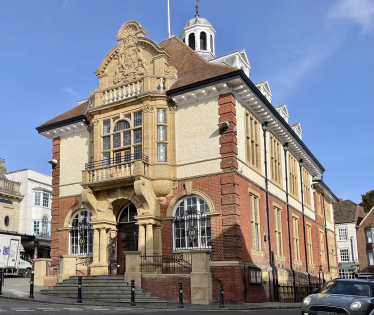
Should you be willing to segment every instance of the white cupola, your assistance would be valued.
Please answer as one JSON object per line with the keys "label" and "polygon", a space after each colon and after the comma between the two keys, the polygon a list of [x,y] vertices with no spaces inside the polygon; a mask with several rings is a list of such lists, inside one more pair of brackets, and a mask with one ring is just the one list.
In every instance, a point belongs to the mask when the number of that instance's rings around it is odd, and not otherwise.
{"label": "white cupola", "polygon": [[215,34],[216,32],[212,26],[207,19],[199,17],[199,14],[197,13],[194,19],[189,20],[180,35],[180,39],[187,45],[194,50],[204,58],[209,61],[215,58]]}

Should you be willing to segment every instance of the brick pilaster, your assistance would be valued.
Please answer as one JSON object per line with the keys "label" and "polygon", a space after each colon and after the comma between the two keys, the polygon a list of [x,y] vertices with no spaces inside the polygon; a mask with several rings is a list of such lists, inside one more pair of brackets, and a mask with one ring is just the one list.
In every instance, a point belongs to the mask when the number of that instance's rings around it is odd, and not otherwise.
{"label": "brick pilaster", "polygon": [[237,145],[236,128],[236,104],[235,97],[231,93],[220,95],[218,100],[219,108],[219,122],[227,121],[229,123],[229,127],[225,130],[220,130],[220,152],[222,157],[221,166],[221,170],[229,170],[238,169],[238,163],[236,157],[238,153]]}

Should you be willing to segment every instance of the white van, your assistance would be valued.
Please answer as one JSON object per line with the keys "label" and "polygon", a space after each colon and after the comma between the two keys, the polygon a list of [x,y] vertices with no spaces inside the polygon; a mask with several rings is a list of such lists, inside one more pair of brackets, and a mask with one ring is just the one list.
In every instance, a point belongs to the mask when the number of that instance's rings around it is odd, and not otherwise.
{"label": "white van", "polygon": [[4,272],[4,275],[21,275],[25,277],[30,276],[32,269],[32,262],[28,259],[21,243],[21,237],[19,236],[8,235],[0,234],[0,270]]}

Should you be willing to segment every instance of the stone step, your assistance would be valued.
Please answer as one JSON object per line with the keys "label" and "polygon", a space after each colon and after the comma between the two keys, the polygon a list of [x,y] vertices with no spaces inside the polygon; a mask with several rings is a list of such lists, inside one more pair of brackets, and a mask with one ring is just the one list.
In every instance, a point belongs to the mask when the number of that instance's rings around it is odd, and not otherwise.
{"label": "stone step", "polygon": [[[123,274],[118,276],[82,276],[82,300],[92,300],[104,302],[123,303],[130,303],[131,297],[131,287],[124,280]],[[50,286],[48,290],[41,290],[40,293],[52,296],[56,296],[77,299],[78,283],[78,276],[73,276],[54,286]],[[135,289],[135,299],[136,303],[144,304],[151,303],[157,303],[166,304],[166,301],[159,301],[159,297],[152,297],[149,293],[145,293],[140,289]]]}

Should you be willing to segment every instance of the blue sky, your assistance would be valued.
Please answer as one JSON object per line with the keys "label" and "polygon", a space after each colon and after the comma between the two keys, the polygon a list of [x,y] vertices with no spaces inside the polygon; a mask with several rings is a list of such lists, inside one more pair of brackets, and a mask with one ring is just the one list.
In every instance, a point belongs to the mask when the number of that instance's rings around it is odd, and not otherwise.
{"label": "blue sky", "polygon": [[[304,133],[303,140],[326,169],[324,180],[338,197],[360,202],[362,193],[374,188],[373,125],[373,0],[284,0],[280,1],[270,0],[201,0],[200,16],[207,18],[216,30],[216,56],[245,48],[252,67],[250,77],[253,82],[268,80],[273,93],[272,105],[286,104],[290,114],[290,123],[300,122]],[[167,0],[113,0],[109,1],[89,0],[16,0],[2,0],[0,4],[0,92],[0,157],[6,160],[8,171],[29,168],[50,175],[51,169],[47,161],[51,158],[52,146],[51,141],[38,134],[35,128],[46,121],[76,106],[76,101],[87,98],[99,83],[94,73],[104,56],[116,43],[115,37],[121,25],[128,20],[136,19],[148,32],[146,36],[158,43],[167,38]],[[171,32],[178,36],[189,19],[194,17],[194,0],[171,0]]]}

